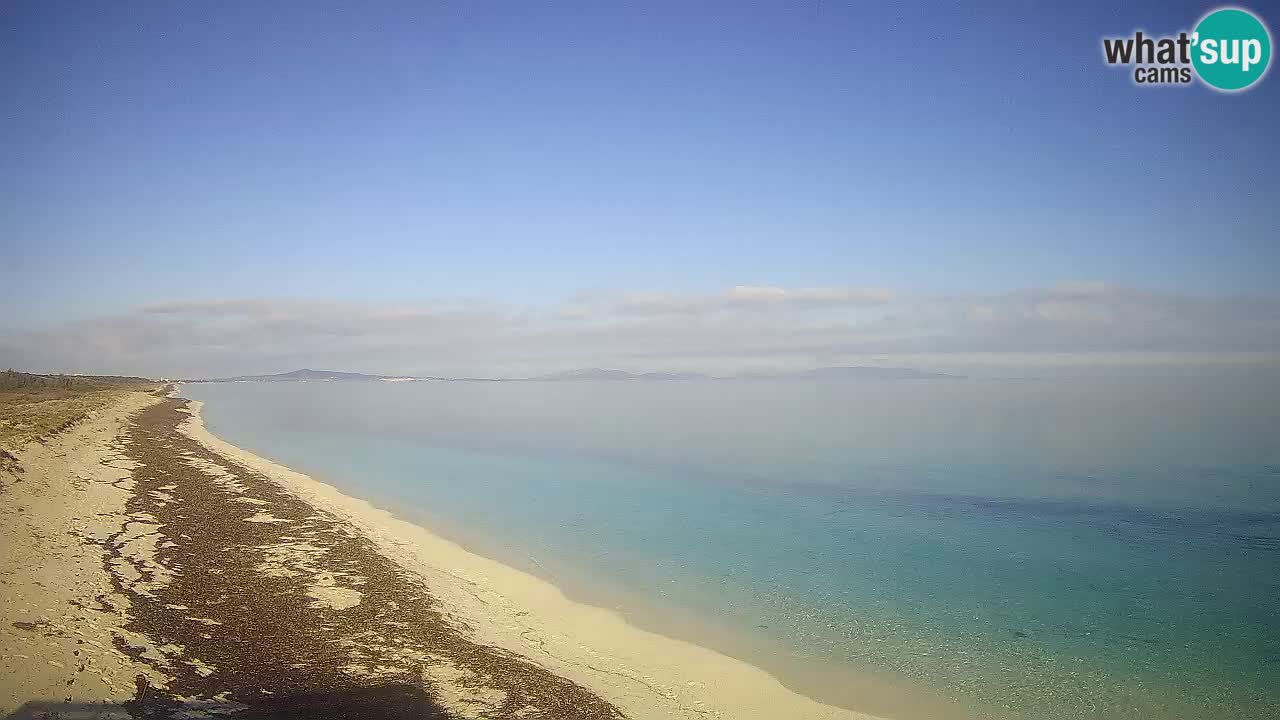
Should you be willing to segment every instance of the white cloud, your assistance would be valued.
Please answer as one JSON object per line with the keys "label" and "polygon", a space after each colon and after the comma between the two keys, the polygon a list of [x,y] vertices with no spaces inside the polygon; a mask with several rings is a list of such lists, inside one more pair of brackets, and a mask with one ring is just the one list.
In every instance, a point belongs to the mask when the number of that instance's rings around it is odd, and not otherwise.
{"label": "white cloud", "polygon": [[376,372],[463,375],[514,375],[581,366],[616,366],[631,369],[702,369],[717,373],[762,364],[822,365],[869,355],[1153,353],[1280,352],[1280,301],[1274,298],[1213,298],[1150,292],[1099,283],[1074,283],[996,295],[905,296],[874,288],[793,288],[743,285],[705,294],[627,293],[581,297],[559,306],[531,312],[491,305],[436,305],[269,299],[178,300],[149,305],[126,314],[0,336],[0,365],[75,372],[112,372],[175,376],[202,376],[281,371],[306,366]]}
{"label": "white cloud", "polygon": [[801,306],[865,306],[889,303],[895,298],[892,291],[880,288],[803,288],[791,289],[774,286],[756,286],[738,285],[719,293],[705,294],[680,294],[660,292],[626,293],[613,301],[614,309],[631,314],[705,314],[754,309],[759,310]]}

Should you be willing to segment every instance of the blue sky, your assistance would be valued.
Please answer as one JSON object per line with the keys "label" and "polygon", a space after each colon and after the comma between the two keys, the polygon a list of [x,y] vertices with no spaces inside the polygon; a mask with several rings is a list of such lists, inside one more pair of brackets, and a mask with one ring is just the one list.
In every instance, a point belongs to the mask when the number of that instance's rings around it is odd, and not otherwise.
{"label": "blue sky", "polygon": [[792,288],[890,288],[901,297],[995,296],[1088,281],[1171,297],[1273,297],[1280,257],[1277,164],[1280,88],[1273,73],[1248,92],[1229,96],[1193,87],[1141,88],[1101,61],[1101,37],[1186,30],[1214,4],[861,4],[567,3],[406,3],[357,8],[317,4],[7,4],[0,12],[0,83],[10,109],[0,120],[0,300],[13,333],[128,315],[155,303],[280,299],[384,305],[489,307],[500,313],[547,312],[593,297],[643,292],[709,296],[737,286]]}

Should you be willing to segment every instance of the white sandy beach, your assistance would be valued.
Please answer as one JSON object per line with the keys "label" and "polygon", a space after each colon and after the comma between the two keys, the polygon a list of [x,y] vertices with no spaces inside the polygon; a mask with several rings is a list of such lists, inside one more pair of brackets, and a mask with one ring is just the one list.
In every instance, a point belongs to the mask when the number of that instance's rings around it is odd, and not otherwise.
{"label": "white sandy beach", "polygon": [[[130,516],[125,506],[133,491],[129,462],[119,454],[131,416],[158,400],[147,393],[131,393],[62,434],[25,448],[19,456],[25,472],[4,477],[3,503],[10,520],[0,527],[0,574],[5,602],[0,607],[0,714],[9,714],[30,701],[111,704],[104,717],[126,716],[119,704],[133,697],[137,675],[163,689],[167,677],[119,650],[120,644],[162,658],[171,651],[150,648],[148,639],[126,629],[132,602],[146,602],[145,596],[126,597],[112,588],[112,576],[155,565],[145,531],[155,519]],[[313,507],[337,517],[371,540],[382,554],[422,579],[451,621],[468,629],[474,641],[514,652],[594,692],[632,718],[770,718],[874,720],[873,716],[823,704],[790,690],[764,670],[706,648],[634,627],[615,611],[576,602],[548,582],[485,557],[312,478],[245,451],[212,435],[204,426],[196,402],[181,431],[215,453],[263,475]],[[315,588],[316,600],[338,611],[360,603],[360,593],[336,586]],[[105,567],[103,545],[113,533],[122,553],[113,568]],[[248,518],[247,522],[270,522],[269,514]]]}
{"label": "white sandy beach", "polygon": [[549,582],[468,551],[455,543],[330,486],[219,439],[206,429],[198,412],[199,403],[193,402],[194,414],[182,430],[214,452],[269,477],[311,505],[346,520],[375,543],[382,553],[420,576],[453,618],[473,629],[476,641],[514,651],[598,693],[632,718],[768,718],[874,720],[872,716],[816,702],[783,686],[774,676],[754,666],[703,647],[633,627],[619,613],[573,601]]}
{"label": "white sandy beach", "polygon": [[[154,396],[140,392],[127,394],[120,402],[95,412],[67,432],[25,448],[18,456],[24,469],[19,475],[0,471],[5,487],[0,498],[6,521],[0,524],[0,705],[0,715],[7,716],[28,701],[116,703],[133,697],[137,674],[162,685],[164,679],[146,664],[133,660],[115,646],[117,642],[144,648],[148,642],[124,629],[131,600],[115,591],[104,563],[101,544],[133,519],[126,515],[125,503],[132,491],[129,462],[119,454],[122,431],[131,415],[159,400]],[[100,717],[128,717],[117,707]],[[134,547],[139,562],[145,562],[146,547]]]}

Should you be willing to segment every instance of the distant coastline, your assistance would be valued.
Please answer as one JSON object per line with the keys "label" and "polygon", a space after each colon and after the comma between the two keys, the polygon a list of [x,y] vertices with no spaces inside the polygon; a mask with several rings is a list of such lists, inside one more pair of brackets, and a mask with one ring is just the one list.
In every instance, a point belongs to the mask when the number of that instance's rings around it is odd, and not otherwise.
{"label": "distant coastline", "polygon": [[717,376],[694,372],[678,372],[656,371],[638,373],[615,369],[585,368],[528,377],[502,378],[363,374],[351,372],[303,369],[273,374],[250,375],[205,379],[187,379],[180,382],[202,383],[207,382],[569,382],[577,381],[642,382],[689,382],[768,379],[775,380],[799,379],[822,380],[890,380],[965,379],[967,376],[927,371],[905,367],[871,366],[830,366],[798,371]]}

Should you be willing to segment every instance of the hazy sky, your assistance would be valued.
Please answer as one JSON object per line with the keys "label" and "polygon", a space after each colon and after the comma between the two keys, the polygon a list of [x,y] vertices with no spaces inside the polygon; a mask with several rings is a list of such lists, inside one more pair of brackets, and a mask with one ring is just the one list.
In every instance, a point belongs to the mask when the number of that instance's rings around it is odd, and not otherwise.
{"label": "hazy sky", "polygon": [[[389,372],[501,372],[589,365],[688,368],[839,362],[872,354],[1274,352],[1280,349],[1279,81],[1273,72],[1249,92],[1226,96],[1201,87],[1141,88],[1102,62],[1101,37],[1189,30],[1213,3],[955,3],[939,6],[881,3],[415,3],[326,6],[319,3],[15,3],[0,6],[0,306],[0,364],[34,369],[189,374],[283,370],[302,365]],[[1280,11],[1264,4],[1260,14],[1274,24]]]}

